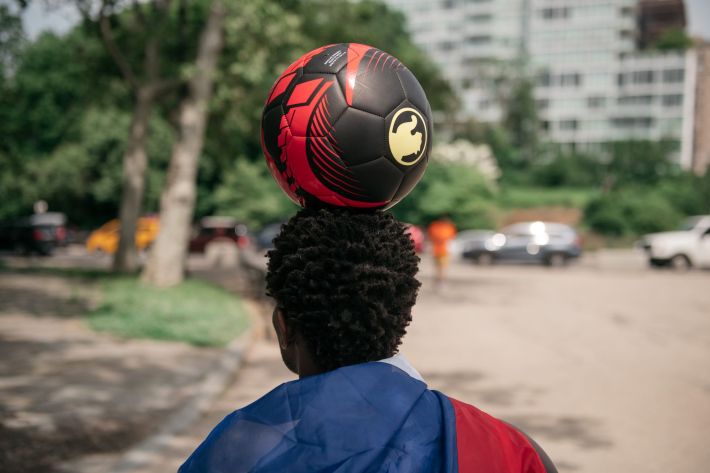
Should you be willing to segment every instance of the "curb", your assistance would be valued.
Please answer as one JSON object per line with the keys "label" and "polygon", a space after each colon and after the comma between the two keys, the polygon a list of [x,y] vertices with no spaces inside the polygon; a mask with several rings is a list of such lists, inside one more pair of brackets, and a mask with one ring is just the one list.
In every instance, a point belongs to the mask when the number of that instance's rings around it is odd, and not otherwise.
{"label": "curb", "polygon": [[168,417],[155,433],[129,449],[109,471],[113,473],[127,473],[150,467],[156,460],[160,459],[162,451],[169,446],[172,438],[185,430],[202,416],[225,390],[230,382],[235,378],[237,373],[243,364],[244,360],[257,338],[260,331],[259,315],[250,301],[244,300],[244,307],[248,311],[252,323],[249,329],[230,343],[226,348],[225,353],[217,360],[186,403],[177,411]]}

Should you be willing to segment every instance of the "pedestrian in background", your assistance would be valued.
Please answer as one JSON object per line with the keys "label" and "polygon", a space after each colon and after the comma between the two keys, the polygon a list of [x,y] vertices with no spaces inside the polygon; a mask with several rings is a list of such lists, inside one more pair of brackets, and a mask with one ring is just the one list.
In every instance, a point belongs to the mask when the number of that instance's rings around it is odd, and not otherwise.
{"label": "pedestrian in background", "polygon": [[449,250],[448,246],[450,241],[456,237],[457,231],[454,224],[447,215],[445,215],[431,223],[428,228],[428,236],[432,244],[432,252],[436,269],[435,280],[435,287],[440,288],[443,284],[445,277],[446,270],[449,264]]}

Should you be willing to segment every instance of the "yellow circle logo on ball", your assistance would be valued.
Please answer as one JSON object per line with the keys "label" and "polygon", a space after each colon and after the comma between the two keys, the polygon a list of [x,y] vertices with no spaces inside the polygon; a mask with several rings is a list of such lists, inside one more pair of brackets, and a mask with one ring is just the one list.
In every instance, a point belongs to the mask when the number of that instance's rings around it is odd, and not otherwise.
{"label": "yellow circle logo on ball", "polygon": [[388,138],[390,151],[394,159],[401,165],[410,166],[416,164],[423,156],[427,146],[428,133],[425,120],[417,110],[409,107],[405,107],[397,111],[391,121],[389,129]]}

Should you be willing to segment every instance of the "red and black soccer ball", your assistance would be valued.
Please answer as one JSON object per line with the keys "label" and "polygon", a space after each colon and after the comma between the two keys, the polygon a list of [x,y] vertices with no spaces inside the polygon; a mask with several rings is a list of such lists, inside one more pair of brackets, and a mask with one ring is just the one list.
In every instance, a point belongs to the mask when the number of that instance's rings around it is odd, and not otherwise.
{"label": "red and black soccer ball", "polygon": [[393,206],[408,194],[421,178],[427,165],[432,141],[431,109],[423,89],[412,73],[396,58],[373,47],[354,43],[344,43],[321,47],[304,55],[295,62],[277,79],[267,99],[262,118],[262,146],[269,169],[280,186],[293,201],[304,207],[332,206],[368,209],[385,209]]}

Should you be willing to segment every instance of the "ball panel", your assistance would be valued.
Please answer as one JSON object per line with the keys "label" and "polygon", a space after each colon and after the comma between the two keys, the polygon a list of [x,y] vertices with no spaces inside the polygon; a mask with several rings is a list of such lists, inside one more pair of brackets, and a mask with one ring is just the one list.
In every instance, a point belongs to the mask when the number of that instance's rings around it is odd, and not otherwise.
{"label": "ball panel", "polygon": [[398,202],[411,192],[416,185],[422,178],[428,164],[428,156],[425,156],[421,161],[410,168],[404,173],[401,183],[399,187],[394,194],[393,199],[394,203]]}
{"label": "ball panel", "polygon": [[413,74],[407,68],[403,68],[397,71],[397,74],[400,80],[407,100],[419,110],[423,112],[426,117],[431,117],[431,109],[425,93],[423,89]]}
{"label": "ball panel", "polygon": [[279,136],[282,132],[282,128],[288,126],[284,119],[283,110],[281,107],[275,107],[264,114],[262,118],[262,128],[263,146],[270,156],[277,159],[280,157],[281,149],[278,144],[279,140]]}
{"label": "ball panel", "polygon": [[414,165],[427,156],[431,148],[431,119],[408,100],[403,100],[386,118],[387,154],[403,171]]}
{"label": "ball panel", "polygon": [[314,174],[326,188],[330,189],[339,196],[354,200],[360,200],[365,201],[378,200],[371,198],[355,176],[352,170],[347,167],[340,157],[338,152],[327,138],[309,137],[307,144],[307,152],[309,163]]}
{"label": "ball panel", "polygon": [[274,100],[284,94],[289,86],[297,75],[295,71],[288,74],[281,76],[274,85],[267,100],[266,106],[271,105]]}
{"label": "ball panel", "polygon": [[293,135],[303,137],[308,136],[308,127],[315,110],[323,96],[334,83],[332,76],[326,75],[303,75],[296,84],[287,101],[285,109],[286,120],[290,127]]}
{"label": "ball panel", "polygon": [[312,114],[309,120],[308,127],[307,136],[323,137],[328,136],[334,142],[333,132],[334,125],[340,117],[348,108],[342,93],[338,85],[334,83],[327,90],[316,105]]}
{"label": "ball panel", "polygon": [[347,108],[333,127],[333,145],[339,149],[344,161],[350,166],[364,163],[377,157],[385,155],[385,123],[383,118],[354,108]]}
{"label": "ball panel", "polygon": [[392,60],[390,56],[378,50],[368,52],[360,63],[356,76],[346,73],[348,69],[342,70],[337,74],[340,85],[346,92],[346,99],[348,95],[348,87],[351,91],[352,99],[349,103],[352,107],[384,117],[405,98],[404,90],[396,72],[397,62]]}
{"label": "ball panel", "polygon": [[348,53],[348,43],[341,43],[329,46],[325,48],[317,54],[312,56],[308,61],[304,63],[303,68],[304,73],[323,73],[334,74],[343,69],[351,58],[351,54]]}
{"label": "ball panel", "polygon": [[388,158],[383,156],[362,164],[349,167],[362,187],[366,189],[368,200],[381,201],[390,201],[394,196],[402,180],[402,173]]}

